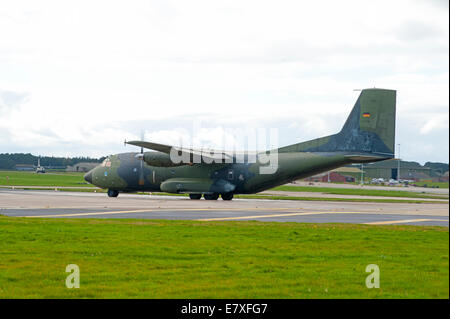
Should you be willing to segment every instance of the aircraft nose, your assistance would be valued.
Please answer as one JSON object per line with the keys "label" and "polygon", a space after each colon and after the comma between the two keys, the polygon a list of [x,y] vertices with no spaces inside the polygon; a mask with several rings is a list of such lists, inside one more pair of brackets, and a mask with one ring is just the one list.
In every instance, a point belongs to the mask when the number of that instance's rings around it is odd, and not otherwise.
{"label": "aircraft nose", "polygon": [[84,179],[89,183],[92,184],[92,170],[88,172],[84,175]]}

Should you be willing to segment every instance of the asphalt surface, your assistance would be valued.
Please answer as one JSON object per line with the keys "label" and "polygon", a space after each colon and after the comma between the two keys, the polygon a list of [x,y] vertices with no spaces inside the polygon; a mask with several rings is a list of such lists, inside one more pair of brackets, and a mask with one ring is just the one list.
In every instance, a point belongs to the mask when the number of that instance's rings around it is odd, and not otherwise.
{"label": "asphalt surface", "polygon": [[12,190],[0,189],[0,215],[35,218],[131,218],[216,221],[225,220],[232,221],[251,220],[285,222],[331,223],[350,223],[384,225],[406,224],[411,225],[435,225],[449,227],[449,204],[426,203],[422,204],[391,203],[309,201],[272,200],[256,199],[235,199],[231,201],[220,200],[215,201],[195,200],[178,196],[165,196],[120,194],[118,198],[109,198],[103,193],[92,193],[52,191]]}

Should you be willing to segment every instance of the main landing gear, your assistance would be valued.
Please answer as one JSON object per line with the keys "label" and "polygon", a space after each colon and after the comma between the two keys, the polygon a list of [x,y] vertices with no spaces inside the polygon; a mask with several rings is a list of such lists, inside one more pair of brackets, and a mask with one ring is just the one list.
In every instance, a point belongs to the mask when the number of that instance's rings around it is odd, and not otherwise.
{"label": "main landing gear", "polygon": [[[205,194],[203,195],[205,200],[216,200],[219,198],[219,194],[218,193],[215,193],[211,194]],[[223,193],[225,194],[220,194],[223,200],[232,200],[233,198],[233,193]],[[198,200],[201,199],[202,195],[203,194],[189,194],[190,199],[194,200]]]}
{"label": "main landing gear", "polygon": [[114,190],[108,189],[107,194],[109,197],[117,197],[119,193],[117,190]]}
{"label": "main landing gear", "polygon": [[233,193],[223,193],[225,194],[221,194],[222,199],[225,200],[232,200],[233,198]]}
{"label": "main landing gear", "polygon": [[217,200],[219,198],[219,194],[215,193],[211,194],[204,194],[205,201],[206,200]]}

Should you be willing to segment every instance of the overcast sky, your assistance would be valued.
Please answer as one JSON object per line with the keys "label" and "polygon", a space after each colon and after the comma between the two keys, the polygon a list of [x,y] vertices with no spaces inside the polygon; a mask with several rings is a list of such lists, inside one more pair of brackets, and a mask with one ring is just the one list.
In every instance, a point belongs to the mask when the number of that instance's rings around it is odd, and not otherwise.
{"label": "overcast sky", "polygon": [[279,142],[281,146],[335,133],[340,130],[359,93],[353,89],[375,87],[397,89],[397,124],[396,143],[401,143],[401,156],[404,160],[449,162],[449,0],[373,1],[166,1],[5,1],[0,2],[0,153],[29,152],[38,155],[98,157],[113,153],[136,150],[133,146],[124,147],[123,140],[138,139],[142,131],[148,141],[177,144],[196,127],[194,146],[221,147],[223,136],[247,127],[279,129]]}

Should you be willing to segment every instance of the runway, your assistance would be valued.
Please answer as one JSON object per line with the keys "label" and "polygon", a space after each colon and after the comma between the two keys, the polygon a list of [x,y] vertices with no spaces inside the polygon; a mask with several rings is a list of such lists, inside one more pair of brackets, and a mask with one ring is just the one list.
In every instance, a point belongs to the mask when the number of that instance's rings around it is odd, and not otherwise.
{"label": "runway", "polygon": [[103,193],[97,193],[13,190],[0,189],[0,214],[8,216],[36,218],[105,218],[160,219],[214,221],[237,221],[252,220],[278,222],[335,223],[350,223],[380,225],[396,225],[400,224],[417,225],[435,225],[449,227],[449,205],[432,203],[421,204],[401,203],[342,202],[316,201],[267,200],[263,199],[235,199],[231,201],[216,200],[218,201],[192,200],[185,197],[124,194],[120,194],[118,198],[109,198]]}

